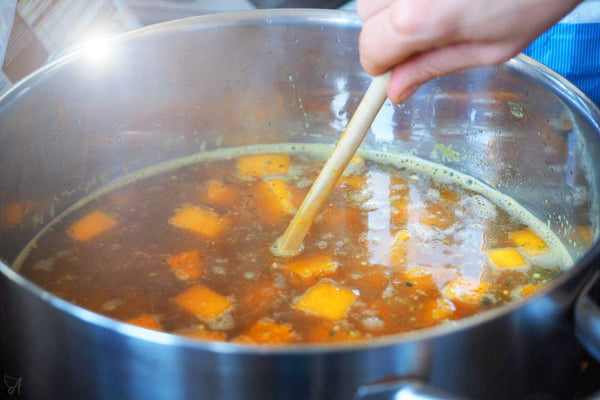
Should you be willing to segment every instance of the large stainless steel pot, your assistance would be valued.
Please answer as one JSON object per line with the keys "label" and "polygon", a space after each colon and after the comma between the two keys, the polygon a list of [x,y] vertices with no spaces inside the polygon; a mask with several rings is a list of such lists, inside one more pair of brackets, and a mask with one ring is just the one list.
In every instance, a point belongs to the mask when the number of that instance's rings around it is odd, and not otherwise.
{"label": "large stainless steel pot", "polygon": [[[427,386],[470,398],[519,399],[536,390],[559,395],[570,390],[569,383],[577,370],[578,346],[573,338],[572,306],[581,286],[590,278],[600,249],[598,243],[587,246],[576,230],[577,225],[598,227],[599,171],[595,158],[600,154],[600,113],[578,90],[556,74],[524,56],[499,66],[471,70],[436,80],[424,86],[404,106],[385,104],[365,142],[365,148],[409,153],[454,167],[510,195],[554,227],[576,260],[575,266],[539,294],[526,301],[440,327],[359,344],[249,348],[225,343],[204,343],[123,324],[66,303],[25,280],[8,266],[19,251],[46,222],[90,191],[138,169],[178,157],[221,147],[273,142],[335,142],[370,80],[358,64],[357,43],[360,21],[350,12],[292,10],[249,12],[194,18],[154,26],[116,38],[104,52],[82,51],[53,62],[18,85],[0,101],[0,256],[6,263],[0,265],[1,374],[14,391],[29,398],[141,399],[342,398],[375,397],[391,387],[371,384],[386,379],[413,392]],[[8,211],[15,202],[25,205],[20,214]]]}

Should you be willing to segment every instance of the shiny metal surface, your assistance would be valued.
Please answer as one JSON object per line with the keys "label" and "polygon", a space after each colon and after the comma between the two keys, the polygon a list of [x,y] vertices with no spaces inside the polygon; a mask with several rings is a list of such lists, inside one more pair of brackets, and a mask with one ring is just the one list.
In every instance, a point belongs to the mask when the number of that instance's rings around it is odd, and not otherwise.
{"label": "shiny metal surface", "polygon": [[[586,243],[578,226],[598,227],[598,169],[600,112],[570,84],[527,57],[518,57],[504,65],[467,71],[432,81],[401,107],[386,103],[367,137],[364,148],[409,153],[456,168],[513,197],[554,228],[577,262],[575,266],[542,292],[527,301],[433,329],[386,338],[358,345],[267,347],[256,349],[225,343],[205,343],[126,325],[68,304],[31,284],[8,267],[19,251],[46,222],[92,190],[146,166],[211,149],[248,144],[288,142],[334,143],[370,81],[358,64],[357,43],[360,22],[353,14],[336,11],[247,11],[188,19],[151,27],[119,37],[109,44],[58,59],[16,87],[0,101],[0,258],[0,326],[1,374],[23,378],[23,393],[30,398],[140,399],[351,398],[359,386],[392,378],[413,377],[442,390],[469,398],[519,399],[536,390],[559,396],[569,391],[569,377],[576,373],[578,350],[570,323],[573,300],[598,259],[599,245]],[[545,383],[537,382],[531,371],[550,377]]]}

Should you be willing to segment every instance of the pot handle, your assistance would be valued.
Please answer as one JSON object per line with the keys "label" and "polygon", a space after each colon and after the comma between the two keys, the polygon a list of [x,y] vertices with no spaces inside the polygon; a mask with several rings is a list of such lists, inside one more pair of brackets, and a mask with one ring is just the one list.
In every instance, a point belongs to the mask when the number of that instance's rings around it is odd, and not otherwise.
{"label": "pot handle", "polygon": [[583,346],[596,360],[600,361],[600,308],[595,300],[600,298],[600,271],[597,271],[586,285],[580,294],[576,302],[574,315],[575,323],[575,334],[578,340]]}
{"label": "pot handle", "polygon": [[465,400],[463,397],[455,396],[432,387],[420,380],[411,378],[387,381],[363,385],[359,387],[354,397],[354,400],[398,400],[402,399],[419,400]]}

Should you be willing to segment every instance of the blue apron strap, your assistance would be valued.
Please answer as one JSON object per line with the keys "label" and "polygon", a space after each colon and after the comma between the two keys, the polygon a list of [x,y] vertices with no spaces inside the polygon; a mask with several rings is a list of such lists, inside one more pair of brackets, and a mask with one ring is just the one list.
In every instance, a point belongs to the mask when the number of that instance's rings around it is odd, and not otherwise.
{"label": "blue apron strap", "polygon": [[598,23],[558,23],[543,34],[524,50],[524,53],[544,64],[569,80],[589,97],[598,105],[600,105],[600,22]]}

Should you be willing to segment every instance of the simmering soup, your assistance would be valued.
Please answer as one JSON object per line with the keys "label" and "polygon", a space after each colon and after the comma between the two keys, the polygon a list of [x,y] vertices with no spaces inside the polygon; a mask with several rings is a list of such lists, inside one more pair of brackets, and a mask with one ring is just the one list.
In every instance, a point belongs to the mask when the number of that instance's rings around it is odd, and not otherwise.
{"label": "simmering soup", "polygon": [[49,224],[22,253],[14,266],[24,275],[55,295],[87,309],[140,326],[201,339],[253,344],[276,344],[343,341],[356,341],[447,323],[531,295],[572,263],[563,245],[548,229],[511,199],[455,171],[411,157],[366,153],[355,156],[306,238],[301,254],[292,258],[277,258],[268,250],[284,230],[320,170],[330,147],[282,145],[221,150],[143,171],[84,200]]}

